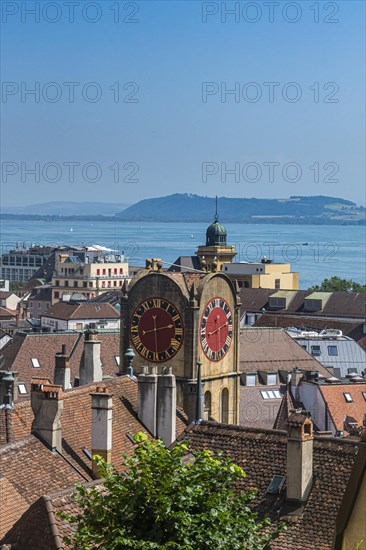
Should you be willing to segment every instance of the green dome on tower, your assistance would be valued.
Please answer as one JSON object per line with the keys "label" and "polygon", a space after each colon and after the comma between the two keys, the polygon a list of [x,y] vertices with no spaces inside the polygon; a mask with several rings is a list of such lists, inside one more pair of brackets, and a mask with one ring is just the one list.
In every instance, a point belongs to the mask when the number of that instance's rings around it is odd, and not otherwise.
{"label": "green dome on tower", "polygon": [[216,198],[216,206],[215,221],[207,228],[206,233],[206,246],[226,246],[227,242],[227,232],[224,226],[218,222],[217,203],[217,196]]}

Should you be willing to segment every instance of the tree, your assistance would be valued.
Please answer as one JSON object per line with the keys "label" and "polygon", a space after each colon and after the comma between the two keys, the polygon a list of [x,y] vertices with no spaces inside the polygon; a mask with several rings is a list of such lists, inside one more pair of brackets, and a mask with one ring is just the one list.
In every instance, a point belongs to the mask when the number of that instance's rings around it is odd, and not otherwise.
{"label": "tree", "polygon": [[321,291],[326,292],[343,291],[366,292],[366,285],[363,285],[350,279],[343,279],[337,276],[334,276],[329,279],[324,279],[320,285],[316,285],[307,289],[310,291]]}
{"label": "tree", "polygon": [[244,470],[219,453],[215,455],[208,449],[187,455],[188,448],[184,443],[180,443],[170,450],[164,447],[162,441],[150,441],[145,434],[139,433],[134,437],[138,444],[132,457],[124,455],[122,467],[119,471],[96,456],[100,474],[104,479],[104,484],[87,488],[79,483],[74,497],[79,505],[80,512],[75,515],[60,513],[61,517],[77,527],[73,542],[65,537],[65,542],[76,548],[88,549],[105,548],[109,550],[135,549],[234,550],[267,550],[271,548],[271,542],[283,528],[267,530],[270,523],[268,519],[260,520],[248,505],[255,495],[252,491],[236,493],[233,489],[236,482],[245,476]]}

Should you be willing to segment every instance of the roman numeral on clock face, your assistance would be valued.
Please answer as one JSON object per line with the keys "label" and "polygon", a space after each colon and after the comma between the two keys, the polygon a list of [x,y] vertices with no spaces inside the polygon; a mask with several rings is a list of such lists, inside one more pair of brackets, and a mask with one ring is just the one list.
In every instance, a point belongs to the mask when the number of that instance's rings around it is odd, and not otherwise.
{"label": "roman numeral on clock face", "polygon": [[232,342],[233,327],[232,322],[232,315],[230,307],[226,300],[220,297],[215,297],[208,302],[204,308],[201,318],[200,329],[200,334],[201,346],[204,353],[210,360],[216,362],[222,360],[229,350]]}
{"label": "roman numeral on clock face", "polygon": [[130,325],[130,336],[132,344],[139,355],[148,361],[156,363],[167,361],[176,355],[179,351],[183,342],[184,330],[182,318],[178,308],[168,301],[159,297],[151,297],[140,303],[136,308],[132,315]]}

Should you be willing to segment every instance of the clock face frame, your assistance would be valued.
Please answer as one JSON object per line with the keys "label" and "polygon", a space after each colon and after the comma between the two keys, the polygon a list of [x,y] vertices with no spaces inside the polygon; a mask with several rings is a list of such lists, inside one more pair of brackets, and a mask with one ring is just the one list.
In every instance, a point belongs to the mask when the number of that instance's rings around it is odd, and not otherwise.
{"label": "clock face frame", "polygon": [[222,297],[214,297],[207,303],[201,316],[200,329],[200,341],[203,352],[210,361],[217,362],[221,361],[228,352],[232,342],[233,336],[233,316],[229,305]]}
{"label": "clock face frame", "polygon": [[139,355],[148,361],[156,363],[163,363],[173,358],[179,350],[183,342],[184,329],[182,318],[176,307],[170,301],[157,297],[152,297],[141,302],[136,308],[131,317],[130,332],[131,341],[135,349]]}

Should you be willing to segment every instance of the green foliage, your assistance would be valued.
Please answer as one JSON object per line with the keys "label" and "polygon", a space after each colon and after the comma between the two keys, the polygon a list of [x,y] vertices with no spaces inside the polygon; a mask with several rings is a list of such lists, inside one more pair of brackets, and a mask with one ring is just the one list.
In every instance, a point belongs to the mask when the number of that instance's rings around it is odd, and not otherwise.
{"label": "green foliage", "polygon": [[350,279],[343,279],[337,276],[334,276],[329,279],[324,279],[322,283],[309,288],[308,290],[316,292],[319,291],[327,292],[342,291],[366,292],[366,285],[363,285]]}
{"label": "green foliage", "polygon": [[122,468],[118,471],[111,465],[96,457],[105,485],[88,488],[78,484],[74,497],[80,506],[80,512],[76,516],[60,514],[63,519],[77,526],[77,532],[73,542],[65,539],[66,544],[72,544],[75,549],[106,549],[111,550],[134,549],[151,550],[155,549],[216,550],[267,550],[271,548],[271,541],[278,536],[278,531],[271,530],[271,534],[264,530],[270,523],[268,519],[259,522],[256,514],[251,511],[249,504],[254,497],[254,492],[237,494],[232,490],[235,483],[246,475],[244,471],[221,454],[214,454],[207,450],[193,453],[187,458],[188,447],[183,443],[177,444],[172,450],[166,449],[161,441],[150,441],[145,434],[139,433],[134,437],[138,444],[132,457],[124,456]]}

